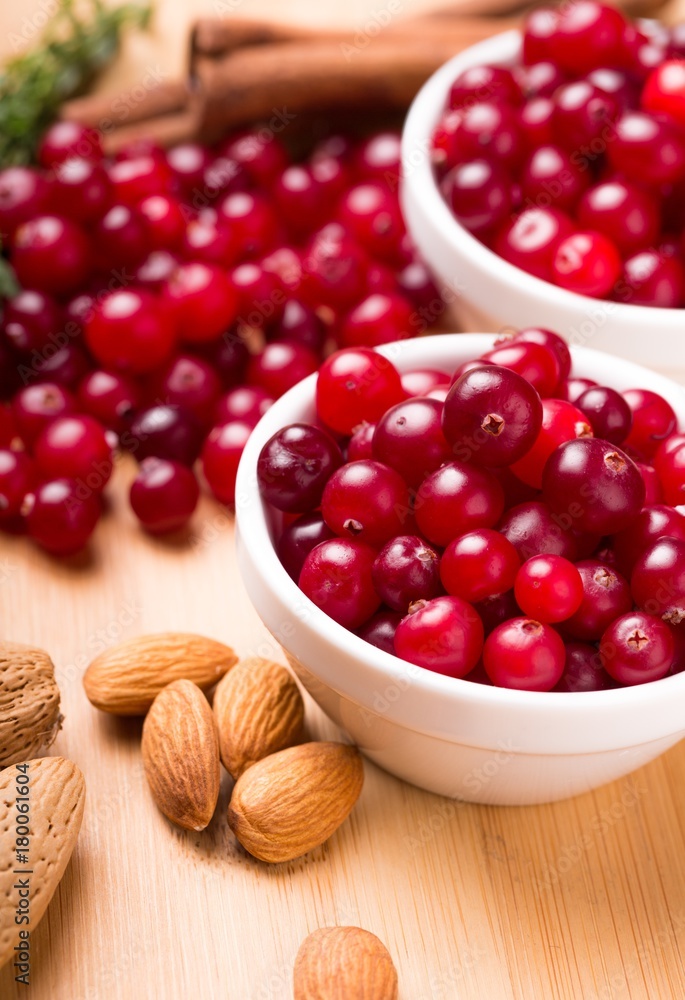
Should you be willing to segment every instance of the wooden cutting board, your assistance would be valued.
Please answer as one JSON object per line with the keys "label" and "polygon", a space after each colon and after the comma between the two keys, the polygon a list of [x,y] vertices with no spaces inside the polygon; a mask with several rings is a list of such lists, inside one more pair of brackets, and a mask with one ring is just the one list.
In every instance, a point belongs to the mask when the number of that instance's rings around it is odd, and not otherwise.
{"label": "wooden cutting board", "polygon": [[[290,1000],[293,957],[306,933],[327,924],[358,924],[375,932],[388,946],[399,970],[401,1000],[681,1000],[685,994],[685,744],[628,778],[575,800],[550,806],[502,809],[455,803],[411,788],[367,763],[364,794],[348,823],[322,848],[296,863],[269,868],[245,856],[227,829],[225,810],[231,787],[225,776],[217,818],[202,835],[174,830],[153,805],[141,772],[139,721],[119,721],[99,715],[86,700],[80,680],[86,664],[100,649],[139,633],[173,628],[197,631],[231,643],[242,653],[282,657],[248,603],[235,566],[232,517],[205,498],[185,539],[171,543],[142,536],[125,502],[133,464],[123,459],[110,489],[111,511],[98,529],[89,557],[64,565],[51,561],[22,540],[0,536],[0,610],[3,635],[50,649],[57,664],[66,721],[53,750],[77,761],[85,775],[88,792],[84,823],[75,855],[43,921],[31,939],[31,987],[16,987],[9,967],[0,973],[1,1000],[187,1000]],[[180,42],[191,13],[212,12],[215,2],[158,2],[160,34],[152,49],[137,41],[119,73],[122,87],[155,55],[183,57]],[[347,22],[357,25],[378,6],[370,0],[338,1],[325,10],[347,9]],[[336,736],[335,727],[308,701],[308,721],[313,737]],[[42,6],[39,1],[0,13],[0,24],[9,30]],[[324,5],[298,0],[292,10],[323,18]],[[269,12],[269,3],[244,1],[239,12],[257,16]]]}

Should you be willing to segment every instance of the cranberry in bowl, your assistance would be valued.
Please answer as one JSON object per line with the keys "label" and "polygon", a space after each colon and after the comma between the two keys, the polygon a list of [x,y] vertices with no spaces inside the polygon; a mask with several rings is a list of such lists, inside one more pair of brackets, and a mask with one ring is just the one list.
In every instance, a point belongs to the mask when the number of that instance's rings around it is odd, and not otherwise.
{"label": "cranberry in bowl", "polygon": [[600,349],[668,370],[680,352],[685,302],[685,85],[672,94],[673,65],[685,79],[680,50],[669,42],[667,30],[655,35],[648,22],[629,23],[619,11],[593,0],[531,12],[522,30],[499,34],[456,55],[428,80],[409,109],[402,140],[403,172],[401,199],[408,231],[451,299],[457,296],[469,328],[500,329],[505,322],[515,327],[541,325],[560,330],[570,342]]}
{"label": "cranberry in bowl", "polygon": [[[685,736],[685,673],[659,674],[658,658],[676,651],[659,625],[643,683],[635,684],[624,655],[615,658],[624,671],[616,681],[604,672],[598,655],[601,637],[619,621],[604,643],[617,643],[669,609],[636,608],[617,577],[635,570],[648,588],[652,565],[640,566],[634,539],[623,536],[615,551],[621,568],[614,572],[595,527],[605,530],[592,509],[587,530],[569,531],[561,518],[543,517],[539,486],[525,486],[527,499],[513,494],[509,468],[474,465],[461,450],[456,460],[475,468],[479,484],[498,475],[502,494],[479,495],[486,520],[496,519],[497,529],[461,524],[457,553],[451,552],[440,517],[418,518],[399,529],[392,522],[393,509],[373,507],[371,522],[360,504],[347,526],[335,508],[352,463],[340,464],[356,415],[331,407],[334,386],[329,384],[324,406],[328,421],[340,417],[339,431],[318,425],[332,443],[299,433],[292,438],[308,458],[305,487],[315,511],[300,515],[288,496],[289,513],[281,513],[261,494],[259,462],[265,446],[286,427],[316,423],[318,374],[308,377],[279,399],[254,429],[239,466],[236,494],[239,565],[252,602],[312,697],[373,761],[394,774],[429,791],[482,803],[520,805],[564,799],[622,776],[657,756]],[[472,373],[467,362],[493,351],[494,337],[486,334],[447,334],[387,345],[379,349],[369,404],[387,432],[393,421],[385,414],[403,404],[394,402],[392,370],[402,375],[419,370]],[[624,360],[585,348],[571,348],[573,390],[581,379],[620,391],[637,388],[654,393],[669,403],[680,426],[685,425],[685,390],[668,379]],[[405,629],[400,657],[391,653],[405,604],[419,593],[418,610],[435,607],[435,621],[454,637],[454,620],[466,629],[459,649],[468,657],[455,672],[450,646],[436,645],[448,665],[443,672],[416,664],[415,628]],[[344,548],[340,581],[351,570],[380,588],[385,604],[366,586],[353,588],[341,610],[322,611],[315,588],[308,597],[295,580],[308,553],[315,552],[334,570]],[[525,644],[552,650],[536,662],[538,691],[500,686],[499,666],[516,636]],[[547,452],[555,453],[555,427],[577,442],[601,442],[569,402],[547,429],[544,404],[535,446],[544,465]],[[658,510],[639,518],[633,531],[662,558],[677,562],[683,540],[657,541],[662,530],[678,534],[677,517]],[[529,596],[537,578],[544,579],[545,565],[533,565],[517,584],[526,612],[518,607],[514,587],[519,569],[537,551],[547,551],[560,589],[543,590],[544,608]],[[566,640],[568,684],[549,691],[556,656]],[[381,462],[369,458],[358,460],[373,488]],[[679,436],[672,434],[660,457],[671,470]],[[509,440],[507,446],[523,476],[538,482]],[[421,571],[410,576],[391,572],[416,556]],[[437,474],[456,465],[432,451]],[[477,604],[479,624],[473,624],[463,612]],[[344,534],[360,530],[372,530],[365,542]],[[397,480],[386,476],[385,496],[398,487]],[[464,560],[455,587],[453,569],[459,556]],[[435,431],[426,408],[423,434]],[[593,464],[601,447],[580,456]],[[310,559],[310,578],[325,586]],[[510,626],[495,642],[491,638],[506,621]],[[434,572],[435,559],[441,558],[442,582]],[[462,481],[453,476],[448,488],[459,491]],[[485,669],[477,654],[485,642]],[[636,417],[634,440],[645,419]],[[482,561],[483,545],[494,557]],[[510,588],[503,598],[495,593],[499,587]],[[472,516],[467,502],[457,507]],[[272,497],[282,488],[274,479]],[[322,521],[321,508],[335,530]]]}

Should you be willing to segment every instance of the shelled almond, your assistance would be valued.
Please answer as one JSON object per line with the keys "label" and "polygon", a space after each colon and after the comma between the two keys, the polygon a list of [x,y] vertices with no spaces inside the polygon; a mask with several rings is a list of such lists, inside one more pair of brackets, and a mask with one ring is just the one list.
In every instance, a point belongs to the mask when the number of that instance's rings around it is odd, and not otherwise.
{"label": "shelled almond", "polygon": [[57,735],[62,719],[60,712],[60,693],[55,678],[54,665],[49,655],[41,649],[13,642],[0,642],[0,768],[33,757],[42,749],[48,748]]}
{"label": "shelled almond", "polygon": [[390,954],[380,939],[370,932],[355,926],[324,927],[309,935],[301,945],[296,958],[293,977],[294,1000],[396,1000],[398,993],[398,977]]}

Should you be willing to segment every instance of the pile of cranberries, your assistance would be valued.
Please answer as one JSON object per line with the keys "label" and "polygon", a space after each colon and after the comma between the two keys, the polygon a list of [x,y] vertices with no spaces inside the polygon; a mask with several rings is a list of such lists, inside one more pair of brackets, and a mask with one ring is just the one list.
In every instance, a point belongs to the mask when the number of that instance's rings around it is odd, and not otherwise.
{"label": "pile of cranberries", "polygon": [[385,132],[357,141],[337,135],[318,142],[305,162],[292,161],[279,137],[265,128],[230,136],[213,149],[187,143],[167,151],[142,143],[106,160],[97,134],[72,123],[57,123],[44,135],[36,168],[13,167],[0,171],[0,233],[21,291],[6,302],[0,324],[0,530],[22,530],[53,555],[68,555],[84,547],[95,527],[117,449],[132,453],[141,464],[130,492],[131,506],[145,529],[158,534],[180,528],[192,514],[200,495],[196,470],[220,502],[233,502],[237,462],[252,428],[272,402],[303,377],[316,371],[326,353],[336,346],[377,345],[416,334],[435,321],[444,308],[431,279],[407,238],[398,203],[399,135]]}
{"label": "pile of cranberries", "polygon": [[654,22],[629,23],[619,10],[593,0],[576,0],[557,9],[541,8],[529,14],[524,28],[521,64],[511,68],[483,65],[468,69],[452,84],[446,108],[432,136],[432,156],[441,190],[458,221],[499,256],[534,275],[576,293],[644,306],[679,307],[685,303],[685,25],[670,29]]}
{"label": "pile of cranberries", "polygon": [[285,568],[309,599],[336,621],[378,647],[421,667],[454,677],[525,690],[588,691],[655,680],[685,669],[685,505],[685,440],[670,404],[656,392],[636,388],[621,392],[571,375],[571,356],[561,337],[543,329],[529,329],[498,339],[490,350],[451,373],[423,369],[400,375],[390,361],[370,348],[347,348],[330,355],[319,371],[316,394],[318,424],[297,423],[278,431],[262,448],[257,469],[261,496],[284,516],[277,551]]}

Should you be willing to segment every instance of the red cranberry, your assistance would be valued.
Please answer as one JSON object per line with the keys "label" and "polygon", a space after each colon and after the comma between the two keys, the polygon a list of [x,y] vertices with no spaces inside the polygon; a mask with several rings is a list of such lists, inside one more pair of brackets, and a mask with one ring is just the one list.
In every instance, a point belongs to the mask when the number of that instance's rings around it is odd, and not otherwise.
{"label": "red cranberry", "polygon": [[661,503],[663,500],[663,491],[656,471],[653,467],[640,462],[635,462],[643,478],[645,485],[646,493],[645,504],[651,504]]}
{"label": "red cranberry", "polygon": [[[35,354],[29,377],[33,377],[34,371],[39,382],[53,382],[73,390],[88,371],[90,364],[90,360],[82,349],[74,343],[67,343],[62,347],[52,350],[50,344],[45,348],[43,354],[38,358]],[[23,377],[27,377],[26,372]]]}
{"label": "red cranberry", "polygon": [[35,471],[33,463],[25,452],[1,448],[0,453],[0,525],[4,521],[19,514],[25,497],[29,493],[33,486],[35,478]]}
{"label": "red cranberry", "polygon": [[632,413],[632,426],[624,444],[646,459],[652,459],[660,443],[675,431],[677,424],[677,419],[672,407],[663,397],[653,391],[641,389],[626,389],[622,394]]}
{"label": "red cranberry", "polygon": [[29,354],[34,351],[42,352],[50,342],[56,340],[56,335],[62,332],[62,317],[57,303],[52,297],[40,291],[26,289],[6,300],[3,323],[5,338],[15,351],[24,354]]}
{"label": "red cranberry", "polygon": [[373,347],[410,337],[416,330],[416,314],[410,303],[403,297],[398,294],[372,294],[361,302],[345,317],[340,332],[340,343],[346,347],[369,346]]}
{"label": "red cranberry", "polygon": [[554,691],[579,692],[603,690],[615,687],[615,683],[602,665],[598,650],[594,646],[581,642],[566,643],[566,658],[564,672]]}
{"label": "red cranberry", "polygon": [[415,398],[397,404],[388,410],[378,422],[373,438],[373,454],[375,458],[396,470],[410,486],[417,487],[425,477],[451,458],[451,450],[442,432],[442,405],[434,399]]}
{"label": "red cranberry", "polygon": [[539,96],[529,99],[520,111],[519,120],[525,146],[530,149],[536,149],[540,147],[549,147],[554,145],[555,137],[553,127],[554,103],[550,97],[544,96]]}
{"label": "red cranberry", "polygon": [[685,125],[685,64],[682,59],[672,59],[663,62],[652,70],[644,85],[640,101],[642,109],[653,115],[665,115],[680,126]]}
{"label": "red cranberry", "polygon": [[261,353],[252,357],[248,365],[248,381],[264,390],[274,398],[278,398],[289,389],[318,369],[318,360],[315,354],[303,345],[289,341],[275,341],[266,345]]}
{"label": "red cranberry", "polygon": [[494,595],[474,604],[475,608],[483,622],[485,635],[489,635],[496,627],[506,621],[520,616],[521,612],[515,600],[513,589],[503,593]]}
{"label": "red cranberry", "polygon": [[112,187],[104,167],[99,163],[81,158],[72,158],[64,161],[55,170],[54,185],[53,189],[55,202],[59,207],[61,213],[69,218],[86,225],[94,222],[104,215],[111,205],[113,198]]}
{"label": "red cranberry", "polygon": [[338,212],[340,220],[356,241],[375,257],[383,259],[395,260],[397,249],[405,230],[398,202],[385,185],[371,182],[354,186],[342,198]]}
{"label": "red cranberry", "polygon": [[448,593],[470,602],[478,602],[512,589],[520,564],[520,559],[514,546],[504,535],[492,529],[481,528],[467,533],[451,541],[445,551],[440,562],[440,579]]}
{"label": "red cranberry", "polygon": [[428,600],[440,594],[440,558],[435,550],[419,537],[410,535],[396,537],[387,542],[375,559],[372,570],[372,578],[376,591],[387,606],[406,615],[411,603],[420,600]]}
{"label": "red cranberry", "polygon": [[560,398],[564,399],[574,404],[576,403],[578,398],[588,389],[598,384],[590,379],[574,377],[576,378],[567,378],[562,385],[560,391]]}
{"label": "red cranberry", "polygon": [[100,135],[98,131],[73,121],[64,120],[53,123],[43,134],[37,152],[39,163],[46,168],[54,167],[73,157],[80,157],[90,161],[100,161],[103,157],[103,153]]}
{"label": "red cranberry", "polygon": [[96,369],[88,373],[81,382],[78,389],[78,401],[81,409],[97,420],[106,427],[118,433],[122,432],[127,425],[139,401],[137,389],[121,375]]}
{"label": "red cranberry", "polygon": [[47,425],[59,417],[74,413],[76,408],[73,396],[67,389],[58,384],[45,382],[41,384],[25,387],[17,392],[13,400],[12,406],[18,433],[27,447],[31,450],[36,439]]}
{"label": "red cranberry", "polygon": [[678,179],[685,169],[685,141],[679,131],[667,121],[658,120],[642,112],[636,111],[625,111],[615,124],[615,134],[607,149],[608,160],[615,170],[638,183],[644,182],[647,177],[652,184],[670,183]]}
{"label": "red cranberry", "polygon": [[589,559],[577,563],[576,568],[582,580],[583,594],[582,600],[577,610],[564,624],[565,630],[575,638],[587,641],[597,641],[616,618],[630,611],[632,607],[631,591],[627,580],[615,569],[595,559]]}
{"label": "red cranberry", "polygon": [[192,262],[178,266],[167,285],[164,297],[173,314],[180,339],[189,343],[200,343],[214,340],[227,329],[237,312],[237,296],[225,273],[217,266],[200,262]]}
{"label": "red cranberry", "polygon": [[311,304],[327,303],[336,308],[348,308],[362,297],[365,288],[366,258],[362,250],[338,223],[330,223],[314,234],[307,246],[303,260],[303,265],[306,275],[302,290]]}
{"label": "red cranberry", "polygon": [[401,533],[407,522],[410,512],[409,492],[405,483],[397,472],[377,461],[362,460],[344,465],[332,474],[326,483],[321,502],[322,516],[331,529],[341,536],[356,538],[371,545],[382,545],[392,537]]}
{"label": "red cranberry", "polygon": [[229,228],[236,245],[247,258],[260,257],[273,246],[278,234],[277,220],[269,204],[261,195],[245,192],[237,192],[226,196],[220,204],[218,210],[220,223]]}
{"label": "red cranberry", "polygon": [[525,483],[537,489],[542,488],[542,477],[545,463],[555,449],[564,442],[580,437],[592,436],[592,429],[583,412],[576,406],[563,400],[552,398],[542,399],[542,423],[538,436],[529,451],[520,459],[511,465],[511,471]]}
{"label": "red cranberry", "polygon": [[222,154],[243,167],[253,183],[266,187],[272,184],[279,172],[283,170],[287,163],[287,152],[278,138],[269,128],[246,132],[237,136],[231,136],[221,148]]}
{"label": "red cranberry", "polygon": [[442,190],[457,220],[467,229],[475,235],[481,235],[499,226],[507,217],[511,208],[510,181],[500,166],[483,159],[478,159],[454,167],[445,177],[442,183]]}
{"label": "red cranberry", "polygon": [[208,363],[200,358],[189,355],[177,355],[164,370],[159,377],[157,387],[159,396],[164,402],[177,405],[191,414],[199,425],[206,426],[212,422],[216,406],[221,390],[221,385],[218,377]]}
{"label": "red cranberry", "polygon": [[150,244],[153,249],[175,250],[180,247],[185,233],[186,224],[180,203],[170,195],[160,194],[155,194],[147,197],[137,204],[137,210],[145,221]]}
{"label": "red cranberry", "polygon": [[253,328],[263,328],[268,321],[279,317],[283,306],[284,293],[276,276],[255,262],[246,262],[235,267],[230,273],[230,281],[237,295],[237,303],[238,323]]}
{"label": "red cranberry", "polygon": [[621,260],[616,246],[600,232],[585,231],[575,233],[565,238],[557,245],[552,264],[552,277],[559,286],[582,295],[601,297],[609,293],[619,279],[621,272]]}
{"label": "red cranberry", "polygon": [[621,284],[617,289],[617,298],[635,305],[653,306],[665,308],[676,308],[681,304],[685,291],[685,271],[681,262],[677,257],[667,255],[657,250],[648,249],[638,252],[624,262],[623,274]]}
{"label": "red cranberry", "polygon": [[238,386],[224,394],[219,400],[216,406],[214,418],[217,424],[240,422],[254,427],[267,411],[275,400],[262,389],[255,386]]}
{"label": "red cranberry", "polygon": [[674,625],[679,625],[685,618],[685,540],[667,536],[659,539],[641,552],[634,565],[631,576],[631,589],[634,600],[639,607],[651,614],[658,615]]}
{"label": "red cranberry", "polygon": [[437,320],[445,310],[445,303],[436,286],[433,277],[424,263],[419,260],[414,260],[405,266],[396,276],[397,284],[400,290],[412,303],[418,309],[428,310],[429,318]]}
{"label": "red cranberry", "polygon": [[235,486],[239,461],[252,429],[251,425],[237,420],[214,426],[202,447],[201,460],[202,471],[209,487],[216,499],[225,504],[233,504],[235,500]]}
{"label": "red cranberry", "polygon": [[193,472],[187,467],[176,462],[149,457],[142,462],[135,479],[130,487],[130,501],[132,509],[145,529],[152,534],[163,534],[181,529],[187,522],[196,508],[199,497],[199,487]]}
{"label": "red cranberry", "polygon": [[528,340],[514,339],[496,346],[481,357],[484,362],[511,370],[527,381],[543,396],[551,396],[558,386],[561,375],[560,365],[555,351],[551,346]]}
{"label": "red cranberry", "polygon": [[559,12],[552,8],[540,7],[528,13],[524,22],[523,41],[523,61],[526,66],[543,61],[550,58],[550,43],[557,31],[559,23]]}
{"label": "red cranberry", "polygon": [[347,461],[355,461],[373,458],[373,438],[375,431],[376,425],[363,421],[354,431],[349,441],[346,453]]}
{"label": "red cranberry", "polygon": [[22,286],[62,295],[77,289],[87,278],[91,264],[91,251],[88,238],[80,227],[68,219],[52,215],[37,216],[22,225],[14,232],[11,260],[18,279]]}
{"label": "red cranberry", "polygon": [[190,199],[195,189],[202,189],[205,171],[210,167],[210,155],[204,147],[195,143],[182,143],[166,151],[166,163],[177,185],[184,197]]}
{"label": "red cranberry", "polygon": [[447,596],[414,603],[408,614],[398,625],[394,640],[395,652],[398,657],[438,673],[453,677],[465,677],[476,665],[482,652],[484,633],[482,623],[476,611],[471,605],[457,597]]}
{"label": "red cranberry", "polygon": [[620,444],[624,442],[630,430],[632,419],[631,410],[623,395],[608,387],[596,386],[588,389],[578,398],[575,405],[585,416],[590,423],[595,436],[615,444]]}
{"label": "red cranberry", "polygon": [[347,538],[337,538],[321,542],[306,556],[299,580],[299,587],[313,603],[338,623],[349,629],[357,629],[379,609],[380,601],[374,589],[372,579],[372,568],[376,555],[375,549],[360,541]]}
{"label": "red cranberry", "polygon": [[137,374],[148,372],[160,366],[170,355],[174,347],[176,332],[173,320],[164,304],[150,293],[131,289],[112,292],[101,300],[86,325],[85,336],[90,351],[104,367]]}
{"label": "red cranberry", "polygon": [[594,0],[578,0],[573,4],[561,9],[555,30],[551,33],[549,44],[550,58],[563,69],[576,74],[590,71],[598,66],[620,66],[623,52],[623,40],[626,22],[622,14],[614,8]]}
{"label": "red cranberry", "polygon": [[442,466],[424,480],[419,489],[415,505],[416,520],[420,531],[433,544],[445,546],[454,538],[474,529],[494,527],[503,513],[504,505],[504,495],[498,480],[489,471],[459,462],[454,462]]}
{"label": "red cranberry", "polygon": [[380,611],[371,618],[357,631],[357,635],[372,645],[394,656],[394,637],[402,616],[398,613],[391,611]]}
{"label": "red cranberry", "polygon": [[675,654],[674,640],[667,624],[648,614],[638,611],[628,613],[615,620],[603,634],[600,644],[600,655],[603,666],[611,676],[622,684],[631,685],[660,679],[668,673]]}
{"label": "red cranberry", "polygon": [[371,349],[353,348],[336,352],[326,359],[319,371],[316,390],[316,404],[318,416],[324,424],[339,434],[350,435],[356,426],[365,420],[373,424],[392,406],[405,398],[399,374],[390,361]]}
{"label": "red cranberry", "polygon": [[231,327],[219,340],[196,346],[195,350],[199,352],[219,377],[224,387],[228,388],[244,381],[249,357],[245,339],[240,328]]}
{"label": "red cranberry", "polygon": [[93,532],[101,512],[99,494],[69,479],[61,478],[41,484],[31,496],[26,521],[28,534],[35,542],[52,555],[61,556],[72,555],[84,548]]}
{"label": "red cranberry", "polygon": [[311,169],[304,164],[287,165],[276,181],[273,188],[273,197],[280,217],[294,236],[305,235],[311,228],[311,220],[319,217],[324,209],[325,193],[314,177]]}
{"label": "red cranberry", "polygon": [[573,231],[573,226],[570,219],[558,209],[550,208],[526,208],[514,219],[504,225],[497,235],[495,243],[496,252],[507,261],[542,279],[552,280],[552,263],[558,244]]}
{"label": "red cranberry", "polygon": [[634,184],[617,178],[597,184],[582,195],[576,216],[581,227],[603,233],[624,253],[629,253],[654,242],[658,237],[660,226],[660,213],[658,203],[650,193]]}
{"label": "red cranberry", "polygon": [[299,577],[306,557],[313,548],[321,542],[333,538],[334,534],[324,522],[319,512],[303,514],[284,528],[277,545],[279,559],[290,576],[297,582]]}
{"label": "red cranberry", "polygon": [[642,553],[658,540],[665,536],[685,542],[685,516],[677,510],[664,504],[653,504],[644,507],[630,527],[614,535],[612,543],[618,565],[622,572],[629,576]]}
{"label": "red cranberry", "polygon": [[571,210],[587,186],[587,176],[564,150],[554,145],[543,145],[533,151],[524,164],[521,173],[521,190],[524,201],[538,208],[546,208],[552,205],[563,210]]}
{"label": "red cranberry", "polygon": [[354,160],[354,169],[361,178],[382,180],[395,189],[399,180],[401,139],[399,133],[387,131],[378,133],[363,141],[358,148]]}
{"label": "red cranberry", "polygon": [[60,417],[50,422],[41,432],[34,444],[34,454],[38,468],[46,479],[64,477],[72,479],[92,490],[98,492],[102,490],[110,478],[113,467],[112,451],[103,426],[91,416],[70,415]]}
{"label": "red cranberry", "polygon": [[170,175],[165,162],[153,156],[143,155],[117,161],[110,165],[108,172],[113,186],[116,201],[129,206],[135,206],[145,198],[170,191]]}
{"label": "red cranberry", "polygon": [[317,353],[323,349],[327,334],[327,329],[325,324],[316,312],[296,299],[289,299],[284,303],[282,314],[267,326],[266,335],[268,339],[293,341]]}
{"label": "red cranberry", "polygon": [[443,372],[430,369],[420,369],[402,374],[401,379],[403,388],[408,397],[420,397],[427,396],[430,391],[439,387],[449,386],[450,376]]}
{"label": "red cranberry", "polygon": [[660,444],[654,456],[653,463],[662,486],[665,502],[677,507],[685,502],[685,434],[674,434]]}
{"label": "red cranberry", "polygon": [[606,145],[613,136],[613,122],[619,111],[618,104],[612,96],[600,90],[587,80],[578,80],[560,86],[554,94],[553,130],[556,142],[575,156],[570,162],[577,163],[579,150],[585,154],[589,145],[589,152],[594,152],[595,144]]}
{"label": "red cranberry", "polygon": [[343,463],[343,457],[339,447],[327,432],[313,425],[301,423],[289,425],[272,436],[261,450],[257,465],[257,478],[262,496],[277,509],[291,513],[305,513],[320,506],[325,485],[332,475]]}
{"label": "red cranberry", "polygon": [[563,641],[559,635],[551,626],[529,618],[518,617],[499,625],[486,639],[483,654],[483,663],[487,673],[495,685],[521,690],[548,691],[555,687],[562,675],[565,663],[565,649]]}
{"label": "red cranberry", "polygon": [[16,166],[0,170],[0,230],[3,234],[3,239],[11,238],[17,228],[37,216],[42,216],[47,209],[50,199],[50,186],[43,176],[36,170],[28,167]]}
{"label": "red cranberry", "polygon": [[550,97],[560,85],[566,82],[566,78],[563,72],[554,62],[543,60],[532,64],[517,67],[513,70],[514,76],[527,100],[527,104],[531,104],[531,99],[541,96]]}
{"label": "red cranberry", "polygon": [[541,622],[550,623],[560,622],[569,618],[578,611],[583,599],[583,583],[578,570],[573,563],[561,556],[550,554],[532,556],[523,564],[516,575],[514,590],[516,601],[525,614]]}
{"label": "red cranberry", "polygon": [[105,271],[120,267],[135,267],[145,260],[151,250],[147,229],[139,213],[126,205],[116,204],[108,210],[93,229],[93,241],[101,268]]}
{"label": "red cranberry", "polygon": [[174,405],[164,404],[153,406],[139,412],[132,421],[129,431],[122,436],[122,443],[140,461],[147,457],[157,457],[192,465],[200,452],[201,436],[198,426],[189,414]]}

